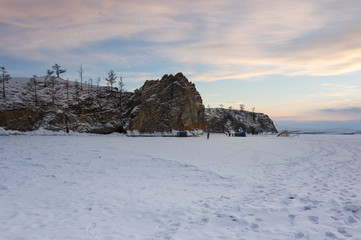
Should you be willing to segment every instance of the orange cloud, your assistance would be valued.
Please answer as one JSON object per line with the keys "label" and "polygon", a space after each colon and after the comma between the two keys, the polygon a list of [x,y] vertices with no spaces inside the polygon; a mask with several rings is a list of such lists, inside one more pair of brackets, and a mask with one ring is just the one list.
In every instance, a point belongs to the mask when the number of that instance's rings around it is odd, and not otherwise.
{"label": "orange cloud", "polygon": [[153,57],[165,59],[181,66],[199,64],[204,65],[218,74],[200,73],[194,76],[195,81],[211,81],[229,79],[246,79],[274,74],[323,76],[328,75],[337,75],[361,70],[360,62],[361,50],[361,17],[357,13],[361,11],[361,1],[353,1],[333,8],[332,3],[324,4],[321,0],[312,2],[277,0],[272,2],[263,0],[251,1],[240,1],[232,0],[209,2],[204,0],[196,1],[157,1],[75,0],[52,1],[38,0],[31,1],[19,0],[3,0],[0,10],[0,22],[6,25],[6,33],[0,39],[0,44],[7,55],[46,61],[52,53],[67,59],[78,58],[77,54],[72,52],[76,48],[84,48],[89,56],[113,63],[132,64],[145,59],[143,54],[132,55],[120,52],[108,52],[100,53],[86,45],[118,38],[121,45],[125,41],[149,44],[144,51],[155,49]]}

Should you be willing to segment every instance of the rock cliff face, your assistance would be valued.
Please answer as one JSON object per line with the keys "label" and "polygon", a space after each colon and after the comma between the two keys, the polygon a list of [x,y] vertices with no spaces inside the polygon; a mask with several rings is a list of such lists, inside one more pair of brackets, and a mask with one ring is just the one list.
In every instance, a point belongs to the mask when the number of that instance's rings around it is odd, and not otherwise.
{"label": "rock cliff face", "polygon": [[164,75],[161,80],[152,80],[146,81],[142,88],[139,89],[134,96],[130,99],[129,104],[134,106],[131,110],[129,116],[130,121],[128,128],[131,130],[138,130],[142,132],[151,132],[155,131],[160,132],[168,132],[173,129],[178,130],[185,130],[204,129],[206,125],[204,110],[205,111],[200,94],[196,90],[195,85],[188,81],[188,79],[181,73],[174,75]]}
{"label": "rock cliff face", "polygon": [[277,133],[271,119],[266,114],[217,108],[205,110],[201,97],[194,85],[181,73],[174,75],[164,75],[161,80],[149,80],[139,89],[133,92],[111,92],[108,87],[101,87],[86,85],[80,86],[75,82],[68,82],[57,77],[52,84],[45,86],[43,78],[39,76],[35,94],[34,87],[28,88],[29,78],[15,78],[10,80],[6,99],[0,98],[0,127],[10,130],[29,131],[44,128],[48,130],[59,131],[71,130],[77,132],[99,133],[104,134],[115,132],[125,132],[129,130],[137,130],[144,133],[163,132],[169,132],[173,130],[203,130],[207,129],[211,132],[218,133],[242,131],[255,134],[265,132]]}
{"label": "rock cliff face", "polygon": [[210,108],[206,110],[206,117],[208,124],[208,131],[216,133],[229,133],[234,132],[243,131],[250,134],[257,134],[266,132],[269,133],[277,133],[277,129],[276,129],[272,120],[266,115],[262,113],[257,113],[245,111],[219,108]]}
{"label": "rock cliff face", "polygon": [[9,81],[7,99],[0,99],[0,127],[11,130],[28,131],[35,130],[41,127],[49,130],[60,131],[72,130],[78,132],[101,133],[124,132],[128,130],[138,130],[142,132],[165,132],[173,130],[203,130],[206,125],[204,109],[201,97],[194,85],[181,73],[174,75],[166,75],[160,80],[149,80],[138,90],[133,93],[127,92],[121,94],[117,92],[110,92],[109,88],[85,85],[80,88],[78,83],[70,82],[57,78],[52,85],[44,87],[44,78],[38,77],[37,92],[27,90],[28,78],[15,78]]}

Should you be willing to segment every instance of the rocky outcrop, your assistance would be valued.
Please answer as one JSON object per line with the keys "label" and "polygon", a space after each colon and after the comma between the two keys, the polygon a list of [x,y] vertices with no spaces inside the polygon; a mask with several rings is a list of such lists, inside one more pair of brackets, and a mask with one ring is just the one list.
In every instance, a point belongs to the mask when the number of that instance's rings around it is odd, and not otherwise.
{"label": "rocky outcrop", "polygon": [[243,131],[250,134],[269,133],[277,133],[277,129],[276,129],[272,120],[266,115],[262,113],[258,113],[240,110],[236,110],[219,108],[207,108],[206,111],[206,118],[208,123],[207,130],[214,133],[227,133]]}
{"label": "rocky outcrop", "polygon": [[6,100],[0,100],[0,127],[11,130],[28,131],[35,130],[41,127],[49,130],[60,131],[65,131],[69,130],[79,132],[100,133],[125,132],[129,130],[137,130],[141,132],[167,132],[173,130],[203,130],[206,125],[204,109],[201,97],[194,86],[182,73],[174,75],[166,75],[160,80],[149,80],[138,90],[133,93],[128,92],[122,93],[111,91],[107,87],[85,86],[80,90],[78,83],[70,82],[57,78],[54,85],[45,87],[42,83],[43,78],[38,78],[37,93],[37,98],[35,102],[35,93],[27,90],[28,78],[14,78]]}
{"label": "rocky outcrop", "polygon": [[53,85],[44,87],[43,78],[38,78],[38,82],[36,95],[27,88],[30,78],[13,78],[9,83],[6,99],[0,99],[0,127],[10,130],[29,131],[41,128],[56,131],[67,131],[97,133],[105,134],[115,132],[139,131],[144,133],[163,132],[170,132],[174,130],[207,130],[211,132],[218,133],[243,131],[253,134],[268,132],[276,133],[277,131],[271,119],[266,114],[219,108],[205,110],[201,97],[194,84],[190,82],[181,72],[174,75],[164,75],[161,80],[147,80],[141,88],[134,91],[121,93],[112,91],[107,87],[99,87],[86,85],[80,88],[78,83],[70,82],[57,78]]}
{"label": "rocky outcrop", "polygon": [[130,110],[129,117],[130,121],[127,128],[131,130],[138,130],[142,132],[168,132],[174,130],[187,130],[204,129],[206,125],[205,116],[205,109],[200,95],[196,89],[194,84],[188,81],[188,79],[181,73],[174,75],[164,75],[161,80],[150,80],[146,81],[142,88],[140,88],[129,102],[133,106]]}
{"label": "rocky outcrop", "polygon": [[6,129],[22,131],[28,131],[33,130],[37,127],[39,127],[38,124],[40,120],[44,118],[45,115],[43,111],[34,109],[25,108],[21,108],[19,109],[14,109],[2,111],[0,111],[0,126],[5,127]]}

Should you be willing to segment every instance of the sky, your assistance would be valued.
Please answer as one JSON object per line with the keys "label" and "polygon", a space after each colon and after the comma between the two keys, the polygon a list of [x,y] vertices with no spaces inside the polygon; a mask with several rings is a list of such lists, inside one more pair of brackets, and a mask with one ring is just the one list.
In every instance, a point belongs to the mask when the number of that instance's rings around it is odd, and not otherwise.
{"label": "sky", "polygon": [[72,80],[79,79],[78,68],[83,67],[85,78],[105,78],[110,70],[114,70],[123,80],[126,90],[131,91],[142,86],[145,80],[159,79],[165,74],[174,74],[181,72],[196,85],[206,107],[220,107],[238,109],[240,104],[244,105],[246,110],[266,113],[278,124],[324,128],[345,127],[361,129],[361,0],[241,0],[205,1],[145,0],[61,0],[57,1],[39,0],[0,0],[0,66],[4,66],[12,77],[44,76],[55,62],[68,71],[60,77]]}

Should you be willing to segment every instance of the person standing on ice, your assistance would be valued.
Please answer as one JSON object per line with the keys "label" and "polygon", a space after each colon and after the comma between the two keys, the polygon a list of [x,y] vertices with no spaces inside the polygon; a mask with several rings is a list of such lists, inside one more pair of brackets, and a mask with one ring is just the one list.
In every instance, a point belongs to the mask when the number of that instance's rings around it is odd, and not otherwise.
{"label": "person standing on ice", "polygon": [[207,139],[209,139],[209,137],[210,133],[208,131],[207,133]]}

